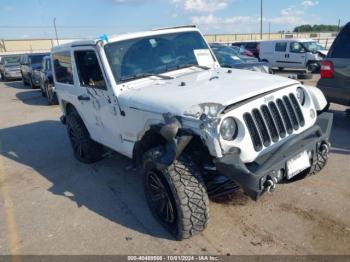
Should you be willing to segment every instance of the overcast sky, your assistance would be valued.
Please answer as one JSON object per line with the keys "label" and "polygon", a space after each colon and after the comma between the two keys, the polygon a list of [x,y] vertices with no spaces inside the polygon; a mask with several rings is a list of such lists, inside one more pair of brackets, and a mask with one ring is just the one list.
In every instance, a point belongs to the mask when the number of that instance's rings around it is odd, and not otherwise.
{"label": "overcast sky", "polygon": [[[59,38],[67,38],[96,37],[102,34],[114,34],[170,26],[189,24],[196,24],[205,33],[245,33],[260,32],[260,0],[0,0],[0,38],[10,39],[15,38],[54,38],[53,20],[56,16]],[[350,0],[264,0],[264,29],[266,33],[270,22],[272,31],[291,30],[297,25],[304,24],[337,24],[339,19],[344,23],[350,21]]]}

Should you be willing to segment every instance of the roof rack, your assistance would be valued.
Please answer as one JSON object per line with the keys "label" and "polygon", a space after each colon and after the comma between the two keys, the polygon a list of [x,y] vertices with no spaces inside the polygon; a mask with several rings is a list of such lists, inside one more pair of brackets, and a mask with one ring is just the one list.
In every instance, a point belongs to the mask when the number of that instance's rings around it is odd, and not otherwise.
{"label": "roof rack", "polygon": [[184,25],[182,26],[167,27],[165,28],[152,29],[152,31],[158,31],[172,29],[188,28],[197,28],[197,26],[195,25]]}

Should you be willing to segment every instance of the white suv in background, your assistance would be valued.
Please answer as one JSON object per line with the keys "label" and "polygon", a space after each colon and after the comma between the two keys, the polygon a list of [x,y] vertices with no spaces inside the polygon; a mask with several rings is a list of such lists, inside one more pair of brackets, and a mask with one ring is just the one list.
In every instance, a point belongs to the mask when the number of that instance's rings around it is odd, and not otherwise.
{"label": "white suv in background", "polygon": [[146,198],[150,208],[157,219],[177,239],[186,239],[205,229],[209,218],[209,198],[215,198],[241,187],[255,201],[266,192],[272,192],[279,183],[291,182],[316,173],[324,167],[328,159],[329,145],[328,141],[332,123],[332,114],[327,113],[317,114],[327,105],[324,96],[317,88],[305,86],[298,82],[287,78],[241,70],[220,68],[210,48],[199,31],[193,26],[156,30],[117,36],[110,39],[106,36],[95,40],[76,42],[54,47],[52,53],[54,83],[63,114],[61,120],[67,127],[68,135],[76,158],[86,164],[101,160],[107,147],[128,157],[142,170]]}
{"label": "white suv in background", "polygon": [[271,67],[276,67],[281,70],[285,68],[306,69],[311,72],[318,72],[320,69],[320,62],[325,58],[327,54],[327,50],[314,40],[310,39],[282,39],[280,40],[262,41],[259,46],[260,50],[260,54],[259,54],[261,61],[269,63]]}

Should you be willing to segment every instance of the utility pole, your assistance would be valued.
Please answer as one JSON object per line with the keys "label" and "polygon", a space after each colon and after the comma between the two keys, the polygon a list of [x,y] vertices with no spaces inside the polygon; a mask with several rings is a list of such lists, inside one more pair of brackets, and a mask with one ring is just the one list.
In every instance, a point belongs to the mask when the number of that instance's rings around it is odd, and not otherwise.
{"label": "utility pole", "polygon": [[271,22],[269,22],[269,41],[271,38]]}
{"label": "utility pole", "polygon": [[56,37],[57,45],[59,45],[58,35],[57,31],[56,22],[56,18],[54,18],[53,21],[54,28]]}
{"label": "utility pole", "polygon": [[338,24],[338,32],[340,32],[340,29],[341,19],[339,19]]}
{"label": "utility pole", "polygon": [[261,0],[261,6],[260,10],[261,8],[260,12],[261,11],[260,26],[260,38],[262,41],[263,37],[263,0]]}

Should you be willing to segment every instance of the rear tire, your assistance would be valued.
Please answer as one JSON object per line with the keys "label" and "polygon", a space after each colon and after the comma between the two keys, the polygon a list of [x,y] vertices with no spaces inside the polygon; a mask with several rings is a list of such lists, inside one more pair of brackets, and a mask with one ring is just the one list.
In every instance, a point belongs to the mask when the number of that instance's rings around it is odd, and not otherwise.
{"label": "rear tire", "polygon": [[143,160],[143,170],[145,194],[149,206],[154,216],[177,240],[187,239],[201,232],[206,228],[209,218],[209,199],[204,182],[198,170],[193,161],[184,154],[169,167],[164,166],[160,167],[158,163],[160,158],[164,155],[164,147],[160,146],[145,153]]}
{"label": "rear tire", "polygon": [[75,157],[81,162],[89,164],[96,162],[102,159],[103,151],[103,146],[92,140],[91,139],[88,131],[79,115],[77,111],[73,110],[68,114],[66,119],[67,129],[68,134],[74,153]]}

